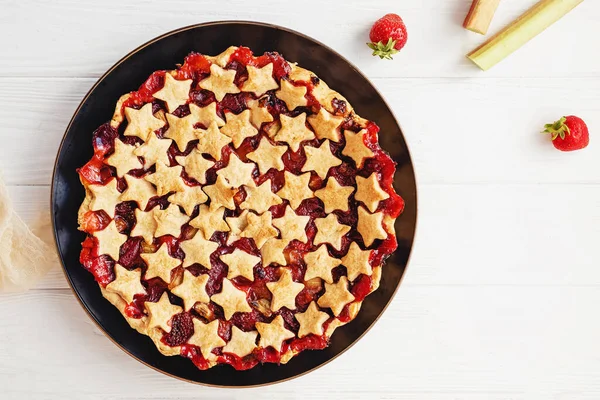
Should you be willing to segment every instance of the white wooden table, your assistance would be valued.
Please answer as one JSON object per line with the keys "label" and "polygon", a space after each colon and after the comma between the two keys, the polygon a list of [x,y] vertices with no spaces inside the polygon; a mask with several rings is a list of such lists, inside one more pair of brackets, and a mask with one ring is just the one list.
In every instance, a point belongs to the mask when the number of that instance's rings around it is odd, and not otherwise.
{"label": "white wooden table", "polygon": [[[82,97],[104,71],[134,47],[158,35],[181,26],[210,20],[239,19],[270,22],[301,31],[332,46],[362,69],[387,98],[401,122],[414,159],[419,185],[419,228],[412,260],[402,287],[379,323],[352,349],[332,363],[300,379],[256,390],[215,390],[184,383],[159,374],[124,354],[96,329],[73,296],[58,265],[37,288],[26,293],[0,296],[0,399],[173,399],[322,398],[336,398],[580,400],[600,398],[600,52],[600,1],[589,0],[509,59],[484,74],[463,57],[484,39],[460,27],[471,0],[249,1],[135,1],[115,0],[98,2],[1,0],[0,5],[0,166],[19,214],[31,225],[47,218],[50,178],[56,151],[65,128]],[[401,14],[409,27],[409,44],[393,63],[371,57],[365,44],[371,23],[388,11]],[[543,124],[571,112],[584,117],[592,130],[591,145],[584,151],[568,154],[555,151],[545,136],[538,133]],[[493,33],[533,4],[536,0],[503,0],[491,27]]]}

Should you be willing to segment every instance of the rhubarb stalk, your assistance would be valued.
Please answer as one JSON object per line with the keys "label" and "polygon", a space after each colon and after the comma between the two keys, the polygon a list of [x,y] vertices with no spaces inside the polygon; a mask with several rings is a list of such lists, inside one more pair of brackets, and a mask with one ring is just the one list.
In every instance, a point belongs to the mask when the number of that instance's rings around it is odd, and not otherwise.
{"label": "rhubarb stalk", "polygon": [[584,0],[542,0],[500,32],[466,56],[483,70],[487,70],[494,66],[561,18],[578,5]]}
{"label": "rhubarb stalk", "polygon": [[501,0],[474,0],[470,10],[463,24],[464,28],[483,35],[487,33],[492,19]]}

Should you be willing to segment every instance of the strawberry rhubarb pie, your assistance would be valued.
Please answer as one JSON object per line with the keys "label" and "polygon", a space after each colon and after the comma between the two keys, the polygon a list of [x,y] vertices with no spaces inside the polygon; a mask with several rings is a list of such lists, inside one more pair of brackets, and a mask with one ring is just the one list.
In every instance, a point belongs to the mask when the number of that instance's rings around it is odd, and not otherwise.
{"label": "strawberry rhubarb pie", "polygon": [[191,53],[176,70],[155,72],[135,91],[120,97],[113,118],[93,133],[94,156],[78,172],[87,193],[79,212],[79,228],[88,235],[82,245],[80,262],[95,278],[104,297],[119,309],[132,328],[149,337],[162,354],[187,356],[200,370],[226,363],[241,371],[263,363],[285,363],[303,350],[325,348],[334,330],[355,318],[366,296],[378,288],[384,261],[397,247],[393,224],[405,205],[392,187],[395,164],[378,145],[378,125],[356,115],[350,104],[311,72],[287,61],[275,52],[255,57],[247,47],[232,47],[215,57]]}

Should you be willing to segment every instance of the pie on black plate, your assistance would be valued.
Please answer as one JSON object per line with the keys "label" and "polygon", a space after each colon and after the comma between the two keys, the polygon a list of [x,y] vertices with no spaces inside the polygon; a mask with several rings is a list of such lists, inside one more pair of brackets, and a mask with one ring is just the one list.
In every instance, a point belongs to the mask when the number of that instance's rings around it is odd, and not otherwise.
{"label": "pie on black plate", "polygon": [[[308,38],[282,28],[250,23],[225,22],[186,28],[144,45],[111,69],[90,92],[71,123],[60,150],[53,183],[53,205],[57,244],[69,279],[86,308],[115,341],[139,359],[164,372],[192,381],[220,385],[255,385],[299,375],[327,361],[352,344],[382,312],[399,284],[413,242],[416,196],[411,162],[402,135],[387,106],[364,77],[334,52]],[[363,110],[373,121],[358,116]],[[239,43],[231,48],[218,43]],[[250,37],[245,30],[260,33]]]}

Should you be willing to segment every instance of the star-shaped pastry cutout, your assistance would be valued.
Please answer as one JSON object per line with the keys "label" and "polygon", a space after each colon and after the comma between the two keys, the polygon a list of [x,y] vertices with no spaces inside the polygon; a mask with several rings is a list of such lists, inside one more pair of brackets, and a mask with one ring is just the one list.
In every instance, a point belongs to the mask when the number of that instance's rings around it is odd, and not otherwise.
{"label": "star-shaped pastry cutout", "polygon": [[366,146],[364,140],[364,135],[368,132],[364,129],[357,133],[348,130],[344,131],[344,135],[346,140],[346,144],[343,150],[342,149],[342,154],[352,158],[355,162],[358,168],[362,168],[365,159],[375,156],[371,149]]}
{"label": "star-shaped pastry cutout", "polygon": [[236,277],[241,276],[253,282],[254,280],[253,268],[262,260],[258,257],[236,248],[233,253],[221,255],[220,258],[228,267],[228,273],[227,278],[232,279]]}
{"label": "star-shaped pastry cutout", "polygon": [[127,240],[127,236],[119,232],[117,228],[114,219],[102,230],[96,231],[92,234],[98,239],[98,255],[109,255],[113,260],[118,261],[120,248],[123,243]]}
{"label": "star-shaped pastry cutout", "polygon": [[315,139],[314,133],[306,127],[306,113],[302,113],[295,117],[290,117],[280,114],[281,128],[274,137],[274,140],[288,143],[291,149],[295,152],[299,149],[302,141]]}
{"label": "star-shaped pastry cutout", "polygon": [[223,148],[233,141],[231,138],[221,133],[216,122],[213,121],[206,130],[201,133],[199,137],[199,141],[196,149],[201,153],[209,154],[217,161],[221,160]]}
{"label": "star-shaped pastry cutout", "polygon": [[166,332],[170,332],[171,328],[169,323],[174,315],[182,312],[183,311],[181,307],[171,304],[169,300],[167,292],[164,292],[159,301],[155,303],[151,302],[145,302],[145,305],[148,312],[148,328],[160,327]]}
{"label": "star-shaped pastry cutout", "polygon": [[312,115],[307,118],[309,123],[315,132],[317,138],[322,139],[328,139],[335,142],[339,142],[341,136],[339,128],[344,120],[343,117],[336,116],[330,113],[323,107],[321,107],[318,114]]}
{"label": "star-shaped pastry cutout", "polygon": [[171,235],[175,237],[179,237],[181,233],[181,227],[189,220],[188,216],[180,212],[179,207],[174,204],[170,204],[166,210],[154,209],[154,217],[157,224],[155,234],[156,238],[165,235]]}
{"label": "star-shaped pastry cutout", "polygon": [[302,169],[302,172],[315,171],[321,179],[325,179],[328,173],[330,168],[341,165],[342,161],[333,155],[330,148],[330,144],[329,140],[325,140],[320,147],[314,147],[308,146],[304,147],[307,159]]}
{"label": "star-shaped pastry cutout", "polygon": [[258,332],[255,331],[245,332],[241,330],[236,326],[232,326],[232,330],[231,339],[223,349],[223,353],[227,353],[234,354],[241,358],[246,356],[252,353],[252,351],[256,348],[256,344],[255,344]]}
{"label": "star-shaped pastry cutout", "polygon": [[238,235],[245,229],[248,224],[247,220],[248,212],[247,210],[244,210],[239,216],[235,217],[226,217],[225,219],[232,233]]}
{"label": "star-shaped pastry cutout", "polygon": [[258,249],[262,247],[266,241],[278,235],[278,231],[272,226],[272,217],[270,212],[266,212],[260,215],[257,215],[253,213],[248,213],[247,220],[248,224],[241,233],[241,237],[244,237],[253,239]]}
{"label": "star-shaped pastry cutout", "polygon": [[190,221],[190,225],[198,229],[206,240],[210,240],[215,231],[229,232],[230,228],[224,219],[224,208],[219,208],[211,211],[207,205],[200,205],[199,209],[199,213],[197,217]]}
{"label": "star-shaped pastry cutout", "polygon": [[158,162],[168,165],[169,163],[168,150],[173,141],[170,139],[160,139],[153,133],[149,135],[147,142],[143,144],[135,149],[133,153],[137,156],[140,156],[144,158],[144,165],[147,169]]}
{"label": "star-shaped pastry cutout", "polygon": [[120,200],[123,201],[136,201],[141,210],[145,210],[150,199],[157,195],[156,191],[153,185],[144,179],[135,177],[130,175],[125,175],[125,179],[127,183],[127,187],[121,195]]}
{"label": "star-shaped pastry cutout", "polygon": [[186,185],[185,189],[172,195],[167,198],[172,203],[179,205],[184,209],[187,215],[191,215],[194,210],[196,205],[199,205],[206,202],[208,198],[206,194],[202,190],[201,186],[195,186],[191,187]]}
{"label": "star-shaped pastry cutout", "polygon": [[206,173],[209,169],[213,167],[215,163],[212,161],[208,160],[203,157],[201,152],[195,149],[186,156],[177,156],[176,160],[179,164],[183,166],[185,171],[189,177],[193,178],[201,184],[206,184]]}
{"label": "star-shaped pastry cutout", "polygon": [[163,196],[171,192],[177,192],[185,189],[185,184],[181,177],[181,173],[183,169],[180,165],[170,167],[160,162],[156,162],[156,172],[145,176],[146,180],[152,183],[156,186],[158,195]]}
{"label": "star-shaped pastry cutout", "polygon": [[278,281],[265,283],[268,289],[272,294],[271,307],[272,312],[278,311],[281,307],[286,307],[290,310],[295,310],[296,308],[295,298],[304,288],[303,284],[293,281],[292,275],[289,269],[280,267],[281,274]]}
{"label": "star-shaped pastry cutout", "polygon": [[351,242],[348,253],[341,259],[341,262],[346,268],[349,281],[353,281],[362,274],[370,276],[372,273],[372,268],[369,262],[371,251],[367,250],[361,250],[356,242]]}
{"label": "star-shaped pastry cutout", "polygon": [[142,164],[134,153],[136,147],[124,143],[119,139],[115,139],[114,144],[114,153],[105,160],[107,164],[116,168],[117,176],[121,177],[131,170],[142,168]]}
{"label": "star-shaped pastry cutout", "polygon": [[297,209],[303,200],[314,197],[313,191],[309,187],[310,177],[310,173],[306,173],[302,175],[297,176],[286,170],[284,174],[285,180],[285,184],[277,193],[280,197],[288,200],[293,209]]}
{"label": "star-shaped pastry cutout", "polygon": [[250,162],[248,163],[242,162],[236,154],[232,152],[229,157],[229,163],[226,167],[217,171],[217,176],[224,179],[228,186],[237,188],[243,185],[252,184],[254,183],[252,176],[256,164]]}
{"label": "star-shaped pastry cutout", "polygon": [[218,127],[225,125],[225,121],[217,114],[217,102],[213,102],[204,107],[198,107],[195,103],[190,103],[189,107],[190,109],[190,114],[193,116],[196,123],[200,123],[202,125],[206,128],[210,126],[212,122],[216,123]]}
{"label": "star-shaped pastry cutout", "polygon": [[206,268],[211,269],[210,255],[216,251],[219,247],[218,243],[207,240],[200,234],[196,233],[194,237],[188,240],[182,241],[180,243],[180,248],[184,251],[185,255],[183,263],[184,268],[197,263]]}
{"label": "star-shaped pastry cutout", "polygon": [[368,212],[363,206],[358,208],[358,217],[357,230],[362,236],[365,246],[367,247],[371,246],[376,239],[386,239],[388,235],[383,226],[383,220],[384,214],[380,212],[372,214]]}
{"label": "star-shaped pastry cutout", "polygon": [[214,349],[220,347],[225,346],[226,342],[218,335],[219,325],[219,320],[216,319],[207,324],[206,324],[195,318],[193,319],[194,333],[188,341],[188,343],[199,347],[202,354],[205,359],[209,357]]}
{"label": "star-shaped pastry cutout", "polygon": [[139,209],[135,209],[136,224],[132,230],[130,235],[133,237],[139,236],[143,237],[146,242],[150,244],[154,241],[153,240],[157,225],[156,221],[154,217],[154,212],[156,208],[154,208],[149,211],[145,212]]}
{"label": "star-shaped pastry cutout", "polygon": [[315,224],[317,228],[317,233],[314,239],[314,244],[316,245],[324,243],[328,243],[338,250],[341,250],[341,240],[344,235],[350,231],[350,226],[340,224],[335,214],[330,214],[325,218],[319,218],[315,219]]}
{"label": "star-shaped pastry cutout", "polygon": [[124,113],[128,122],[127,126],[124,132],[124,136],[137,136],[145,142],[148,140],[149,135],[158,129],[162,128],[166,123],[160,119],[155,117],[152,112],[152,103],[147,103],[138,110],[127,107],[124,109]]}
{"label": "star-shaped pastry cutout", "polygon": [[245,201],[240,204],[240,208],[253,210],[259,213],[263,213],[269,210],[271,206],[283,203],[282,199],[271,191],[271,180],[269,178],[259,186],[249,186],[245,185],[246,196]]}
{"label": "star-shaped pastry cutout", "polygon": [[281,265],[287,265],[286,259],[284,254],[284,250],[289,242],[282,239],[272,238],[265,242],[265,243],[261,249],[261,251],[263,266],[268,266],[273,263]]}
{"label": "star-shaped pastry cutout", "polygon": [[284,169],[284,164],[282,158],[283,154],[287,151],[287,146],[275,146],[271,144],[269,140],[264,137],[260,141],[256,150],[247,154],[247,158],[257,163],[260,174],[265,174],[272,168],[280,171]]}
{"label": "star-shaped pastry cutout", "polygon": [[208,274],[202,274],[198,276],[194,276],[189,270],[185,269],[184,270],[183,278],[181,284],[173,288],[171,292],[182,299],[184,303],[184,307],[187,312],[192,309],[197,302],[208,303],[210,298],[206,291],[206,284],[209,278]]}
{"label": "star-shaped pastry cutout", "polygon": [[325,308],[330,308],[335,316],[339,316],[345,305],[355,300],[355,298],[348,290],[348,281],[346,277],[342,276],[337,283],[333,284],[325,283],[325,292],[318,300],[318,306]]}
{"label": "star-shaped pastry cutout", "polygon": [[306,86],[296,86],[292,85],[289,81],[282,79],[281,82],[281,88],[276,93],[276,97],[282,100],[286,103],[288,110],[293,111],[296,107],[301,106],[306,106],[308,103],[305,97],[307,90]]}
{"label": "star-shaped pastry cutout", "polygon": [[228,209],[234,210],[235,206],[234,197],[238,190],[230,187],[230,185],[225,181],[223,177],[218,176],[216,180],[215,184],[206,186],[203,187],[204,192],[208,195],[211,200],[210,209],[215,210],[221,207],[224,207]]}
{"label": "star-shaped pastry cutout", "polygon": [[307,310],[303,313],[299,313],[295,314],[295,318],[301,324],[298,333],[298,337],[301,338],[311,334],[319,336],[323,335],[324,332],[323,325],[329,318],[329,314],[319,310],[315,302],[314,301],[309,304]]}
{"label": "star-shaped pastry cutout", "polygon": [[234,82],[236,71],[234,70],[226,70],[213,63],[210,68],[210,76],[199,82],[198,86],[202,88],[213,92],[217,101],[222,101],[226,94],[233,94],[241,92]]}
{"label": "star-shaped pastry cutout", "polygon": [[253,92],[258,98],[268,91],[279,88],[279,86],[273,77],[273,64],[269,63],[261,68],[258,68],[251,65],[247,65],[248,79],[242,84],[242,91],[249,92]]}
{"label": "star-shaped pastry cutout", "polygon": [[248,220],[247,218],[248,214],[248,210],[243,210],[239,216],[235,217],[225,217],[226,222],[230,228],[230,232],[227,243],[230,244],[238,240],[241,236],[241,232],[246,228],[248,224]]}
{"label": "star-shaped pastry cutout", "polygon": [[204,134],[204,132],[193,127],[195,122],[194,118],[191,114],[181,118],[175,116],[170,114],[166,114],[166,118],[168,122],[169,126],[164,135],[166,137],[174,140],[180,151],[185,151],[189,142],[198,139],[200,135]]}
{"label": "star-shaped pastry cutout", "polygon": [[287,206],[284,215],[279,218],[273,219],[273,224],[281,233],[281,238],[289,242],[296,239],[304,243],[307,241],[306,231],[305,230],[310,218],[309,216],[303,216],[297,215],[293,209],[289,206]]}
{"label": "star-shaped pastry cutout", "polygon": [[246,292],[235,287],[228,278],[223,279],[222,289],[220,293],[215,294],[210,298],[213,302],[219,305],[223,308],[225,319],[229,321],[236,312],[252,312],[252,309],[247,301]]}
{"label": "star-shaped pastry cutout", "polygon": [[247,109],[237,115],[230,112],[225,113],[226,121],[226,125],[221,128],[221,132],[232,139],[234,147],[238,148],[246,138],[254,136],[258,134],[258,130],[250,123],[250,110]]}
{"label": "star-shaped pastry cutout", "polygon": [[238,47],[234,46],[229,46],[229,47],[219,54],[215,56],[210,56],[206,55],[205,57],[209,62],[214,63],[224,68],[225,68],[227,64],[229,64],[231,57],[238,49]]}
{"label": "star-shaped pastry cutout", "polygon": [[329,255],[326,245],[321,245],[316,251],[308,253],[304,255],[304,260],[307,266],[304,279],[306,281],[310,280],[317,277],[329,283],[333,283],[332,269],[340,265],[342,261]]}
{"label": "star-shaped pastry cutout", "polygon": [[286,340],[295,337],[294,333],[286,329],[284,325],[284,321],[281,315],[277,315],[270,323],[256,322],[256,328],[260,335],[259,346],[263,348],[271,347],[275,349],[276,351],[281,352],[282,343]]}
{"label": "star-shaped pastry cutout", "polygon": [[169,283],[171,282],[171,274],[172,270],[181,264],[181,260],[170,256],[168,249],[167,244],[163,243],[155,253],[141,253],[140,256],[148,266],[145,275],[146,280],[157,277],[161,278],[164,282]]}
{"label": "star-shaped pastry cutout", "polygon": [[264,122],[272,122],[274,119],[272,115],[268,110],[268,108],[265,104],[261,105],[261,100],[249,99],[246,102],[246,103],[250,112],[250,122],[259,130]]}
{"label": "star-shaped pastry cutout", "polygon": [[335,210],[339,210],[345,212],[349,210],[348,197],[354,192],[354,188],[350,186],[341,186],[334,177],[330,177],[327,181],[326,186],[314,192],[315,196],[319,198],[323,203],[325,212],[329,214]]}
{"label": "star-shaped pastry cutout", "polygon": [[117,189],[117,180],[114,178],[104,185],[94,184],[87,185],[87,188],[92,192],[93,196],[90,205],[90,210],[95,211],[104,210],[110,218],[114,218],[116,205],[120,203],[121,194]]}
{"label": "star-shaped pastry cutout", "polygon": [[354,198],[358,201],[362,201],[371,212],[375,212],[377,209],[380,201],[390,198],[389,194],[382,189],[379,183],[377,175],[373,172],[367,179],[360,176],[356,176],[356,180],[357,190]]}
{"label": "star-shaped pastry cutout", "polygon": [[190,79],[186,80],[176,80],[171,74],[167,73],[165,75],[165,79],[163,88],[153,94],[154,98],[162,100],[166,103],[168,111],[171,112],[175,111],[180,105],[186,104],[189,98],[189,94],[193,80]]}
{"label": "star-shaped pastry cutout", "polygon": [[144,287],[141,283],[141,269],[139,268],[130,271],[117,263],[114,269],[115,275],[115,279],[106,286],[107,291],[118,294],[128,304],[132,302],[135,294],[146,294],[146,291]]}

